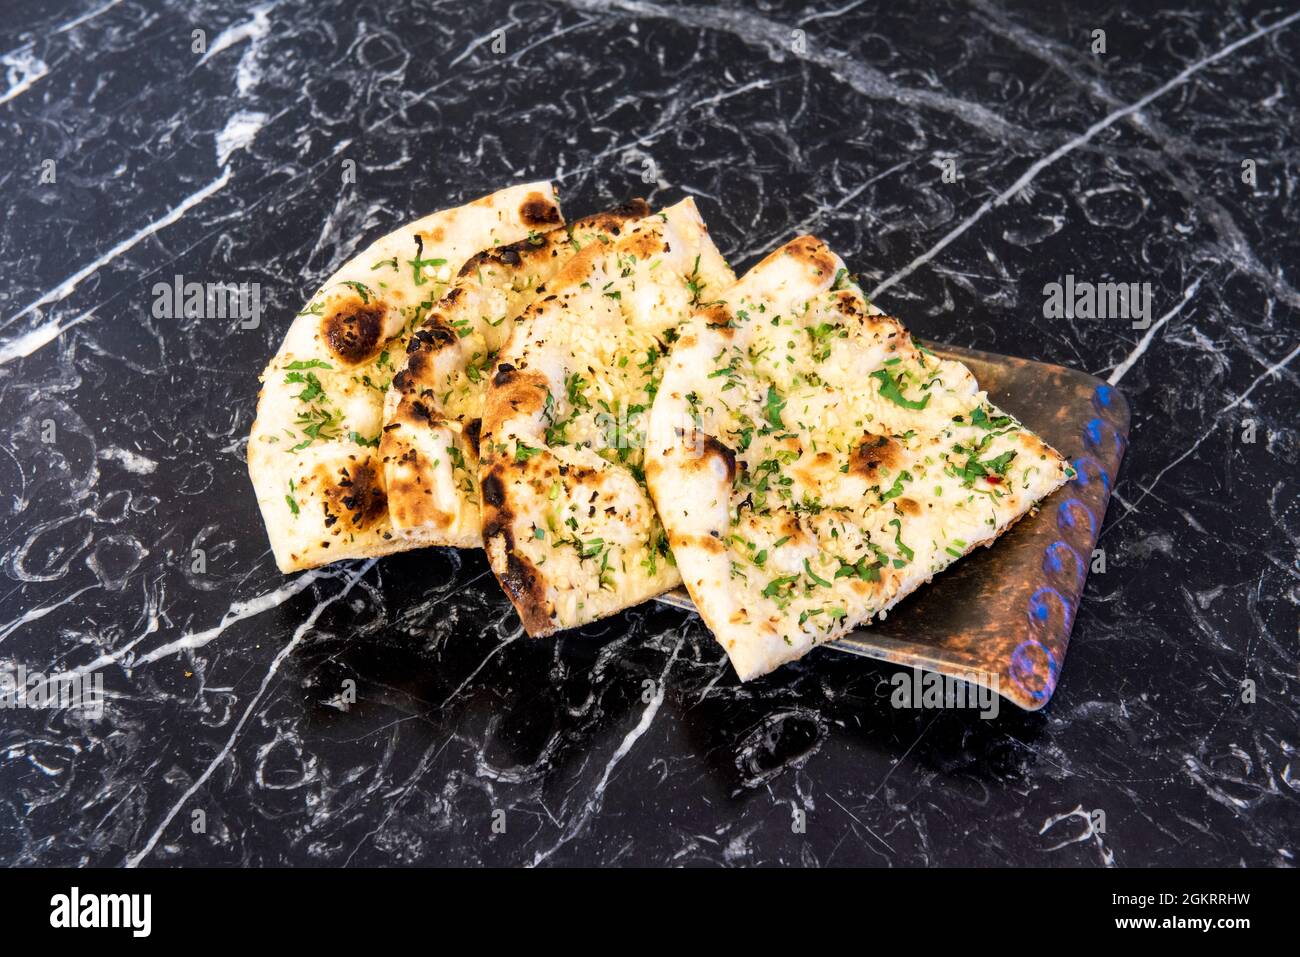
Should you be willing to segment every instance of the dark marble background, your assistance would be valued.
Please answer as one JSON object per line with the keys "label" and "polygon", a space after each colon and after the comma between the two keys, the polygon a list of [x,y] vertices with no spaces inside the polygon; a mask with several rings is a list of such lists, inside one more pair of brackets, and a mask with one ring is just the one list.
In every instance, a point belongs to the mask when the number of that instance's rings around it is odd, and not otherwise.
{"label": "dark marble background", "polygon": [[[399,3],[281,0],[262,3],[7,0],[0,42],[0,667],[101,673],[109,699],[102,721],[74,711],[0,711],[0,861],[10,864],[682,864],[1295,865],[1300,846],[1298,394],[1300,231],[1300,9],[1293,3],[1153,5],[852,2],[721,4],[639,2]],[[1043,713],[893,710],[889,667],[826,650],[742,688],[697,617],[654,603],[556,640],[528,641],[479,553],[431,550],[282,579],[271,560],[243,463],[259,373],[306,295],[358,248],[409,219],[530,177],[558,182],[572,217],[640,193],[661,204],[692,193],[738,271],[798,231],[817,231],[859,271],[878,302],[927,338],[1061,363],[1115,380],[1134,405],[1133,439],[1101,537],[1108,571],[1090,576],[1056,698]],[[1065,276],[1153,283],[1155,324],[1147,334],[1121,320],[1043,319],[1043,285]],[[154,319],[152,285],[179,274],[192,281],[260,282],[267,313],[256,330],[215,319]],[[1091,52],[1092,30],[1106,30],[1107,53]],[[205,30],[207,54],[192,53],[192,29]],[[493,29],[505,28],[506,53],[491,51]],[[942,182],[947,157],[961,178]]]}

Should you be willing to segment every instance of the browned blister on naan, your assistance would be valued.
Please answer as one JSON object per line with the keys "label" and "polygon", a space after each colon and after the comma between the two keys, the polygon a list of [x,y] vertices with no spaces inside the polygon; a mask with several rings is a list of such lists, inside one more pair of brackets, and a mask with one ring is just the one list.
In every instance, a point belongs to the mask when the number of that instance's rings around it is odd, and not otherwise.
{"label": "browned blister on naan", "polygon": [[401,369],[393,378],[385,400],[383,432],[379,451],[385,475],[389,514],[395,533],[417,543],[471,547],[481,545],[478,476],[478,454],[484,399],[498,354],[512,337],[520,314],[547,290],[548,284],[581,250],[614,242],[626,226],[650,213],[644,201],[635,200],[623,206],[546,231],[533,232],[520,241],[482,251],[466,262],[448,291],[408,341]]}
{"label": "browned blister on naan", "polygon": [[452,285],[463,264],[482,249],[516,243],[563,222],[554,191],[549,183],[533,183],[507,188],[462,206],[434,213],[380,238],[333,274],[293,321],[279,350],[266,368],[247,451],[249,471],[277,564],[284,573],[343,559],[381,555],[419,545],[393,532],[380,443],[385,393],[405,351],[409,338]]}

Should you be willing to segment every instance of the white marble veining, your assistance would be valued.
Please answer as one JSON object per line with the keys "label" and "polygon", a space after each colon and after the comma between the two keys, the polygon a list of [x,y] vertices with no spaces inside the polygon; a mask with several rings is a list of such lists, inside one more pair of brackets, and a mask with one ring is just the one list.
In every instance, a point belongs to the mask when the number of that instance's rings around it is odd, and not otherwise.
{"label": "white marble veining", "polygon": [[[626,0],[376,3],[59,0],[0,23],[0,263],[0,411],[0,668],[104,678],[103,718],[74,710],[0,710],[0,860],[7,864],[1044,864],[1294,864],[1300,832],[1298,472],[1300,193],[1300,12],[1288,4],[1240,1],[1138,12],[1121,3],[1070,4],[1050,15],[992,0],[944,0],[927,8],[862,0],[675,3]],[[554,178],[573,217],[640,194],[655,204],[694,194],[720,247],[741,270],[796,232],[817,231],[918,336],[1074,366],[1109,379],[1134,406],[1132,440],[1101,535],[1107,571],[1090,575],[1057,695],[1041,714],[893,710],[888,666],[825,652],[742,687],[697,617],[654,603],[557,639],[529,641],[479,554],[435,549],[281,578],[271,563],[242,460],[261,370],[308,291],[357,250],[398,223],[524,178]],[[254,329],[203,317],[155,318],[152,287],[180,275],[197,282],[259,282],[266,311]],[[1044,316],[1044,286],[1065,277],[1152,284],[1152,323]],[[1093,30],[1106,30],[1107,53],[1092,52]]]}

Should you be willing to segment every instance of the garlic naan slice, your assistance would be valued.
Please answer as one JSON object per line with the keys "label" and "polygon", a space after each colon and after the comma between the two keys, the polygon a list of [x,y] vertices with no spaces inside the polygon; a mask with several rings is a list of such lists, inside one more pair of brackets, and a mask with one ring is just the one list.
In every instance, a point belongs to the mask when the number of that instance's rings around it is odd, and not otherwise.
{"label": "garlic naan slice", "polygon": [[420,544],[478,547],[482,544],[478,489],[478,443],[485,395],[497,355],[512,336],[517,318],[530,303],[545,292],[547,283],[584,247],[613,240],[625,226],[650,214],[649,207],[641,199],[515,243],[482,251],[464,264],[456,280],[408,342],[404,368],[394,376],[385,401],[380,457],[384,468],[389,515],[395,531]]}
{"label": "garlic naan slice", "polygon": [[247,450],[249,470],[277,564],[284,573],[345,559],[380,555],[416,546],[391,532],[382,466],[378,456],[384,396],[409,334],[447,290],[463,263],[485,247],[516,242],[536,231],[551,229],[563,222],[553,188],[545,182],[510,187],[457,208],[431,214],[378,240],[332,275],[293,322],[278,353],[267,366]]}
{"label": "garlic naan slice", "polygon": [[1058,453],[989,402],[967,368],[919,349],[899,322],[869,305],[838,257],[816,238],[804,235],[775,251],[719,297],[726,301],[694,316],[668,361],[650,419],[646,475],[687,590],[743,681],[765,674],[881,614],[977,545],[988,544],[1073,474]]}
{"label": "garlic naan slice", "polygon": [[663,359],[689,314],[735,280],[710,238],[693,201],[688,199],[626,228],[616,242],[588,246],[548,284],[548,293],[525,311],[510,343],[504,349],[487,395],[480,454],[483,538],[492,568],[516,607],[528,633],[537,636],[587,623],[665,592],[680,581],[644,482],[644,422],[659,382]]}

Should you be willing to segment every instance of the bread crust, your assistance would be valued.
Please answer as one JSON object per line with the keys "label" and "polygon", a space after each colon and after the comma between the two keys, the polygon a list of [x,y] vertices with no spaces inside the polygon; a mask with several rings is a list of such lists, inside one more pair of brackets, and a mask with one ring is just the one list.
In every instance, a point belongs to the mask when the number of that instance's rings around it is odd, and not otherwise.
{"label": "bread crust", "polygon": [[[390,492],[381,452],[384,386],[396,370],[395,357],[402,354],[410,333],[449,287],[458,270],[481,249],[525,240],[532,230],[562,221],[552,185],[542,182],[509,187],[459,207],[435,212],[379,239],[339,268],[318,290],[292,322],[280,348],[265,369],[247,449],[249,473],[278,567],[287,573],[350,558],[372,557],[416,547],[427,542],[396,532],[389,514]],[[403,413],[408,417],[419,414],[413,407]]]}
{"label": "bread crust", "polygon": [[658,382],[658,369],[680,325],[700,303],[700,291],[728,286],[734,278],[712,243],[692,201],[688,200],[633,223],[611,243],[591,245],[572,258],[522,315],[512,340],[503,350],[486,395],[480,450],[483,538],[491,565],[531,636],[543,636],[609,615],[675,587],[680,581],[642,476],[644,450],[636,438]]}
{"label": "bread crust", "polygon": [[[990,403],[966,367],[922,353],[900,323],[869,304],[839,259],[815,237],[801,236],[772,253],[690,322],[669,361],[650,416],[647,480],[691,598],[743,680],[753,679],[871,621],[979,544],[989,544],[1067,479],[1068,467],[1060,455]],[[695,441],[683,441],[679,422],[694,418]]]}

